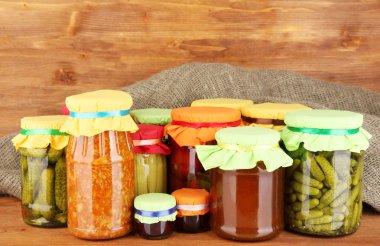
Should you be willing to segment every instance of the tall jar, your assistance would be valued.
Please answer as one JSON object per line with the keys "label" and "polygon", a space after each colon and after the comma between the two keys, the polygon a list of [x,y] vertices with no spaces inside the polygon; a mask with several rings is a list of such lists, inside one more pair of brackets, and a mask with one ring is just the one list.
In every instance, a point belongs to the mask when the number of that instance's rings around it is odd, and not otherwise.
{"label": "tall jar", "polygon": [[109,239],[124,236],[132,230],[133,226],[134,174],[134,157],[132,139],[129,131],[139,130],[129,114],[129,109],[132,104],[132,99],[129,94],[121,91],[102,90],[71,96],[66,99],[66,104],[70,112],[70,116],[60,130],[71,134],[66,154],[67,164],[68,225],[69,231],[75,236],[80,238],[97,240],[102,239]]}
{"label": "tall jar", "polygon": [[198,159],[195,149],[195,145],[199,145],[214,144],[216,131],[226,127],[233,127],[241,125],[241,113],[237,110],[228,108],[212,107],[185,107],[172,110],[172,122],[166,126],[166,132],[169,136],[169,140],[172,151],[169,170],[169,192],[184,188],[201,188],[209,190],[209,174],[204,169]]}
{"label": "tall jar", "polygon": [[209,99],[202,99],[196,100],[192,102],[191,107],[219,107],[230,108],[235,109],[240,111],[243,107],[249,106],[253,104],[252,100],[241,99],[227,98],[211,98]]}
{"label": "tall jar", "polygon": [[41,116],[37,117],[26,117],[21,120],[21,131],[12,141],[14,145],[21,155],[20,161],[21,167],[21,178],[22,182],[21,187],[22,191],[21,200],[21,208],[23,220],[27,224],[40,227],[65,227],[67,220],[66,174],[65,148],[69,139],[68,135],[59,131],[60,127],[67,118],[66,116]]}
{"label": "tall jar", "polygon": [[287,112],[299,110],[307,110],[312,109],[301,104],[293,104],[271,103],[260,103],[262,104],[257,104],[245,106],[241,108],[243,125],[248,126],[253,126],[269,128],[275,130],[281,130],[285,125],[284,120],[284,116]]}
{"label": "tall jar", "polygon": [[354,233],[359,226],[362,209],[362,176],[364,163],[363,158],[363,151],[369,147],[370,134],[361,128],[364,117],[360,114],[346,111],[328,110],[313,110],[311,111],[296,111],[287,113],[285,117],[286,128],[282,132],[282,138],[289,154],[293,159],[293,165],[286,169],[286,199],[285,216],[286,226],[289,230],[301,233],[322,236],[339,236]]}
{"label": "tall jar", "polygon": [[164,127],[155,125],[143,124],[138,124],[139,129],[136,133],[132,133],[135,156],[135,194],[139,195],[147,193],[166,193],[167,187],[167,165],[166,156],[170,154],[170,148],[163,143],[163,137]]}
{"label": "tall jar", "polygon": [[216,134],[217,145],[211,146],[196,146],[196,150],[203,167],[207,170],[211,169],[211,187],[210,194],[211,228],[213,232],[222,238],[241,241],[261,241],[275,237],[284,228],[283,213],[284,171],[282,167],[286,167],[292,165],[292,160],[279,146],[280,134],[276,131],[270,129],[246,126],[219,130]]}

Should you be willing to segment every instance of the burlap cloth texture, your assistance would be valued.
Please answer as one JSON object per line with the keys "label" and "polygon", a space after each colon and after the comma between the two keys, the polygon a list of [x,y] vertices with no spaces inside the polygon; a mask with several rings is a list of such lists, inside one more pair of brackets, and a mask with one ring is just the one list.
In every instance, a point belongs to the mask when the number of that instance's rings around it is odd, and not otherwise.
{"label": "burlap cloth texture", "polygon": [[[301,103],[314,108],[325,108],[355,111],[364,114],[364,128],[374,135],[370,142],[370,148],[366,151],[365,160],[363,198],[365,202],[380,212],[380,94],[369,90],[350,86],[328,83],[288,71],[246,69],[225,64],[211,63],[190,63],[163,71],[153,76],[122,89],[132,94],[134,101],[134,108],[146,108],[150,107],[171,108],[186,106],[190,105],[192,101],[197,99],[221,97],[251,99],[256,103],[265,102]],[[0,194],[6,194],[20,198],[20,175],[19,158],[10,140],[15,134],[0,138]]]}

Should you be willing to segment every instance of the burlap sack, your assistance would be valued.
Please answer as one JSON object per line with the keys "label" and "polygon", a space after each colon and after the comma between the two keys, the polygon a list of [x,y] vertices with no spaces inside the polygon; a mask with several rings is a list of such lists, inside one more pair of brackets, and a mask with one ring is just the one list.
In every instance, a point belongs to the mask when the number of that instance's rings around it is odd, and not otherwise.
{"label": "burlap sack", "polygon": [[[147,79],[122,89],[131,93],[134,99],[134,108],[161,107],[173,108],[190,105],[193,100],[202,98],[225,97],[251,99],[255,102],[286,102],[301,103],[316,108],[342,109],[360,112],[365,115],[365,122],[364,127],[374,136],[371,140],[371,146],[366,153],[365,158],[363,197],[365,202],[380,212],[380,155],[380,132],[377,128],[380,124],[380,94],[364,89],[354,87],[323,82],[287,71],[257,70],[244,69],[225,64],[207,63],[190,63],[182,66],[164,71]],[[1,173],[0,182],[0,192],[20,197],[20,182],[18,157],[10,142],[11,136],[0,139],[0,169]]]}

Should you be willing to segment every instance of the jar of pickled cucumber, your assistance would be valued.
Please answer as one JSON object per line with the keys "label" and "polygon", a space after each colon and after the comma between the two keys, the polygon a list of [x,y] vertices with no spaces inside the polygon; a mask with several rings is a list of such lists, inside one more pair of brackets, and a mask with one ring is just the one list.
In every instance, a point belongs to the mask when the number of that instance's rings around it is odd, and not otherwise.
{"label": "jar of pickled cucumber", "polygon": [[14,145],[21,155],[20,161],[22,174],[21,177],[22,182],[21,187],[22,193],[21,197],[22,215],[24,222],[30,225],[41,227],[65,227],[67,220],[66,174],[66,168],[65,149],[69,139],[68,135],[59,131],[60,128],[67,118],[66,116],[40,116],[38,117],[26,117],[21,120],[21,132],[12,141]]}
{"label": "jar of pickled cucumber", "polygon": [[363,153],[369,146],[370,134],[362,129],[363,115],[354,112],[333,110],[310,110],[306,111],[295,111],[285,114],[285,122],[287,126],[281,133],[283,141],[289,154],[293,159],[293,166],[286,168],[286,197],[285,216],[286,226],[289,230],[307,234],[323,236],[337,236],[350,234],[356,231],[359,225],[362,211],[362,176],[364,164]]}
{"label": "jar of pickled cucumber", "polygon": [[171,151],[169,147],[163,143],[163,136],[164,128],[163,126],[144,124],[138,124],[139,129],[136,133],[132,133],[132,137],[134,146],[135,158],[135,194],[139,195],[147,193],[166,193],[167,187],[167,165],[166,156],[170,154]]}
{"label": "jar of pickled cucumber", "polygon": [[176,231],[186,233],[198,233],[203,232],[209,230],[210,209],[209,208],[209,192],[203,189],[182,188],[173,192],[172,195],[176,198],[177,204],[177,218],[175,223],[175,227]]}
{"label": "jar of pickled cucumber", "polygon": [[184,188],[201,188],[209,190],[209,175],[204,169],[198,159],[195,149],[195,145],[201,145],[214,144],[216,131],[226,127],[231,127],[240,126],[241,122],[241,112],[235,109],[215,107],[186,107],[182,108],[177,108],[172,110],[172,122],[166,126],[165,130],[169,137],[169,141],[172,151],[170,159],[169,174],[169,192]]}
{"label": "jar of pickled cucumber", "polygon": [[217,145],[203,146],[195,146],[198,156],[204,168],[211,171],[210,205],[211,217],[211,228],[214,233],[221,237],[232,240],[245,241],[260,241],[270,239],[279,234],[284,227],[283,212],[284,171],[282,167],[286,167],[292,165],[292,160],[279,146],[280,134],[276,131],[264,128],[245,126],[246,127],[227,128],[220,130],[216,133]]}
{"label": "jar of pickled cucumber", "polygon": [[241,99],[227,98],[211,98],[209,99],[202,99],[196,100],[192,102],[191,107],[219,107],[230,108],[238,110],[241,110],[242,107],[248,106],[253,104],[252,100]]}
{"label": "jar of pickled cucumber", "polygon": [[248,126],[253,126],[269,128],[275,130],[281,130],[284,126],[284,117],[285,113],[292,111],[299,110],[306,110],[310,108],[301,104],[293,104],[271,103],[262,103],[260,104],[256,104],[245,106],[241,108],[243,125]]}
{"label": "jar of pickled cucumber", "polygon": [[129,132],[137,132],[138,128],[129,114],[129,110],[132,104],[132,99],[130,95],[122,91],[102,90],[66,97],[66,104],[70,112],[67,120],[60,130],[70,134],[66,157],[67,161],[67,185],[68,207],[68,228],[73,235],[80,238],[97,240],[114,238],[124,236],[133,230],[133,201],[135,194],[135,179],[134,156],[132,138]]}
{"label": "jar of pickled cucumber", "polygon": [[163,239],[167,238],[172,234],[174,227],[174,222],[176,219],[177,212],[176,209],[176,199],[172,196],[167,194],[159,193],[150,193],[137,196],[134,201],[135,213],[135,231],[142,237],[146,239]]}

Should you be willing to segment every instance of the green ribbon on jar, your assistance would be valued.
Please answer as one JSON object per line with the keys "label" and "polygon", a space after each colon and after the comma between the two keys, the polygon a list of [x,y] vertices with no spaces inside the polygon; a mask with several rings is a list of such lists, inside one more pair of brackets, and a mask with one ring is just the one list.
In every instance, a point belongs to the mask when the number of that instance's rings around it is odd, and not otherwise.
{"label": "green ribbon on jar", "polygon": [[23,135],[57,135],[66,136],[69,134],[60,131],[56,129],[28,129],[30,130],[21,129],[20,133]]}
{"label": "green ribbon on jar", "polygon": [[297,127],[287,126],[288,129],[293,132],[298,132],[311,134],[326,135],[351,135],[355,134],[359,132],[360,128],[350,129],[329,129],[309,128],[305,128]]}

